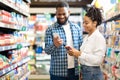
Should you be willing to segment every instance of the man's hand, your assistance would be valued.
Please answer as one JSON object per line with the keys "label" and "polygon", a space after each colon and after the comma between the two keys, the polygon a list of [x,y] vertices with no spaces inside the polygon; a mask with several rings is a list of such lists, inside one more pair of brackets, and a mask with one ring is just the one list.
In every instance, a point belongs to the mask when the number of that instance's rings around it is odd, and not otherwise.
{"label": "man's hand", "polygon": [[63,44],[63,40],[61,39],[60,39],[59,35],[54,35],[54,36],[53,40],[54,44],[57,48]]}

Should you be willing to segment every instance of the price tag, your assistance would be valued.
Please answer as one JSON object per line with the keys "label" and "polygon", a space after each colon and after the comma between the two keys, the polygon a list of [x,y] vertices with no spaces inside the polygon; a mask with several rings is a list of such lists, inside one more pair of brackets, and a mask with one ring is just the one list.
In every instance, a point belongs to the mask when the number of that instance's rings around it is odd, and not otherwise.
{"label": "price tag", "polygon": [[13,45],[9,47],[11,48],[9,49],[13,49]]}
{"label": "price tag", "polygon": [[9,67],[12,69],[13,69],[13,66]]}
{"label": "price tag", "polygon": [[0,77],[3,73],[3,71],[0,71]]}
{"label": "price tag", "polygon": [[18,46],[14,45],[13,44],[12,49],[17,47]]}
{"label": "price tag", "polygon": [[11,70],[9,66],[8,71],[10,71]]}
{"label": "price tag", "polygon": [[20,63],[22,62],[18,62],[18,66],[20,66]]}
{"label": "price tag", "polygon": [[3,72],[4,75],[6,73],[4,69]]}
{"label": "price tag", "polygon": [[4,46],[2,47],[0,47],[0,51],[4,51]]}
{"label": "price tag", "polygon": [[15,68],[19,65],[15,64],[14,68]]}
{"label": "price tag", "polygon": [[9,48],[9,46],[5,46],[5,50],[8,50]]}
{"label": "price tag", "polygon": [[0,51],[2,51],[2,48],[4,47],[0,47]]}

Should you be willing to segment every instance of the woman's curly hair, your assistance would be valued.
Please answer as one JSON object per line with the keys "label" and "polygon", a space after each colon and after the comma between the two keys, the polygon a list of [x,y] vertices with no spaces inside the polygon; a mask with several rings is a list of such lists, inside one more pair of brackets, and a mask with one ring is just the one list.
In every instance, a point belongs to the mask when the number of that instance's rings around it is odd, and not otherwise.
{"label": "woman's curly hair", "polygon": [[86,14],[84,15],[90,17],[92,21],[97,21],[97,25],[96,26],[100,25],[102,23],[103,17],[102,19],[102,14],[99,8],[97,8],[93,6],[88,9]]}

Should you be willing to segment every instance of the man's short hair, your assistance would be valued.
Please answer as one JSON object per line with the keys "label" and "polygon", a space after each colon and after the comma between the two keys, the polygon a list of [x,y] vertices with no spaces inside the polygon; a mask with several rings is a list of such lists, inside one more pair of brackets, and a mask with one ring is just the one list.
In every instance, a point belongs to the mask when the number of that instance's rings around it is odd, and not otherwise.
{"label": "man's short hair", "polygon": [[56,9],[60,7],[65,7],[69,9],[69,4],[66,2],[60,1],[62,2],[58,2],[56,5]]}

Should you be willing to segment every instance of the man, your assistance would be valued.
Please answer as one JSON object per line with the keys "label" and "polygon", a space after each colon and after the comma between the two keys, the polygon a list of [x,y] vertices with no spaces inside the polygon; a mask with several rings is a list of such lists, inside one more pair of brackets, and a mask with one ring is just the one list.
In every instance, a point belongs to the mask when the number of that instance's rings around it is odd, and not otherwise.
{"label": "man", "polygon": [[79,76],[78,63],[78,59],[74,57],[69,55],[68,53],[67,55],[67,50],[65,48],[66,45],[72,46],[79,50],[80,46],[82,42],[82,33],[81,28],[77,25],[69,21],[68,19],[70,15],[69,6],[66,2],[59,2],[56,7],[56,14],[57,22],[52,25],[46,30],[45,39],[45,52],[50,55],[51,55],[51,59],[50,63],[51,61],[50,68],[50,80],[79,80]]}

